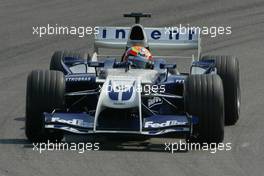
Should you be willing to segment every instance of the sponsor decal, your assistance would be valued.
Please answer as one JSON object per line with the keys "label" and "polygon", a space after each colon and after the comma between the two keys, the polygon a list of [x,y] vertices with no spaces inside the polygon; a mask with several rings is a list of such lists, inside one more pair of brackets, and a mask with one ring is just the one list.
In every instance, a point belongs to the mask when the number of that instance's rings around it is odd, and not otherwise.
{"label": "sponsor decal", "polygon": [[161,128],[170,126],[185,125],[188,123],[186,122],[182,122],[175,120],[171,120],[161,123],[156,123],[152,121],[145,122],[144,127],[145,128]]}
{"label": "sponsor decal", "polygon": [[68,120],[62,119],[58,117],[52,117],[51,120],[51,122],[57,123],[55,122],[61,123],[73,125],[77,126],[88,127],[89,125],[89,123],[87,122],[82,121],[84,120],[78,119],[74,119]]}
{"label": "sponsor decal", "polygon": [[85,81],[89,81],[92,79],[89,77],[70,77],[65,79],[67,80],[65,81],[74,82]]}
{"label": "sponsor decal", "polygon": [[184,79],[179,79],[175,80],[175,83],[183,84],[184,83]]}
{"label": "sponsor decal", "polygon": [[155,106],[159,105],[163,103],[163,100],[159,97],[153,97],[152,99],[148,99],[148,107],[151,108]]}

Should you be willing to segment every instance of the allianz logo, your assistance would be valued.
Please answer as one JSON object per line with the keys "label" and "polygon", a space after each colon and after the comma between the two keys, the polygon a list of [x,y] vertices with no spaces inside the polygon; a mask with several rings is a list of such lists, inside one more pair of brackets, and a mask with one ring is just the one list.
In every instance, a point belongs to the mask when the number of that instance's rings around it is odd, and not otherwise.
{"label": "allianz logo", "polygon": [[148,99],[148,107],[151,108],[157,105],[159,105],[163,103],[163,100],[159,97],[153,97],[152,99]]}

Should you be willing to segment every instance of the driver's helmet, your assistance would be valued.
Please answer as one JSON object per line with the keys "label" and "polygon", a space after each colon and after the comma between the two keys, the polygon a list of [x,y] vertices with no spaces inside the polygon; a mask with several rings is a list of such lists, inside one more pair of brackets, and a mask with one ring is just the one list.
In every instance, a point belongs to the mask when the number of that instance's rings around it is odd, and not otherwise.
{"label": "driver's helmet", "polygon": [[124,58],[123,60],[131,63],[131,66],[134,68],[148,69],[152,69],[153,67],[153,60],[152,56],[150,52],[147,48],[140,46],[132,46],[134,47],[130,47],[125,53]]}

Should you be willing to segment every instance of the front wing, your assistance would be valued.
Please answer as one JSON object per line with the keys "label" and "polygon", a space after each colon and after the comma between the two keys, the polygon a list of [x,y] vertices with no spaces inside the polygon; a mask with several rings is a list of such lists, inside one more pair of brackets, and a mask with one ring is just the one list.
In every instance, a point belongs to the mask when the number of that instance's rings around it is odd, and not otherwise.
{"label": "front wing", "polygon": [[105,130],[99,129],[97,124],[94,124],[94,117],[86,113],[44,113],[45,123],[45,128],[48,129],[61,130],[72,133],[79,134],[86,134],[105,133],[136,134],[140,135],[157,136],[166,134],[171,133],[180,133],[189,134],[191,133],[192,123],[191,118],[187,115],[154,115],[144,118],[142,123],[139,123],[136,119],[132,124],[133,128],[128,130],[121,130],[116,128],[114,129],[109,129]]}

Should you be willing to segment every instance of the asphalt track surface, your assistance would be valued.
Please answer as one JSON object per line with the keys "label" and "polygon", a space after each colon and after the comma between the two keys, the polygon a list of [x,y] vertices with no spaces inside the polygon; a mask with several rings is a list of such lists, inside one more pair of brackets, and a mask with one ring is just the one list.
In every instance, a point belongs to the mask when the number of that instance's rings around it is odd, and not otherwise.
{"label": "asphalt track surface", "polygon": [[[105,175],[109,176],[140,175],[202,175],[237,175],[241,176],[254,175],[263,175],[264,151],[264,117],[264,94],[263,89],[264,77],[264,34],[264,0],[231,0],[215,1],[209,0],[163,1],[153,0],[148,2],[143,1],[115,0],[81,0],[77,1],[65,0],[43,1],[23,0],[0,0],[0,113],[0,176],[41,175]],[[165,140],[157,139],[150,140],[148,147],[140,147],[136,144],[128,149],[124,147],[114,147],[108,150],[90,151],[80,154],[75,151],[48,151],[41,154],[32,150],[32,146],[27,141],[24,134],[24,122],[25,100],[26,77],[31,69],[48,68],[49,61],[53,52],[60,49],[91,50],[92,44],[90,37],[82,38],[70,36],[52,36],[40,38],[32,35],[32,26],[52,24],[92,26],[98,25],[121,26],[129,26],[132,21],[121,17],[123,13],[133,11],[152,12],[153,18],[143,21],[144,26],[174,26],[180,23],[186,24],[212,26],[228,25],[232,27],[232,35],[213,38],[206,37],[203,41],[203,50],[205,54],[225,54],[238,56],[240,62],[242,99],[241,117],[236,126],[225,128],[225,142],[232,142],[232,151],[219,151],[213,154],[207,151],[196,151],[180,152],[172,154],[163,151],[163,144]]]}

